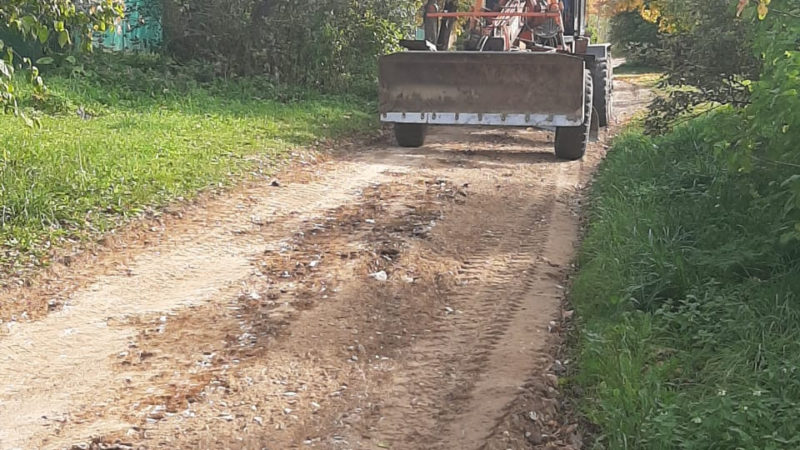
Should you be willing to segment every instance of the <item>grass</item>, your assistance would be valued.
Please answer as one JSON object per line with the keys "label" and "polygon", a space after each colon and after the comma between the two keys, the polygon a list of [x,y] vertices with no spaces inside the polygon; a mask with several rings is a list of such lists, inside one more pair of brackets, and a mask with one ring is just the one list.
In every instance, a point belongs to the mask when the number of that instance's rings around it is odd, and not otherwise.
{"label": "grass", "polygon": [[76,67],[55,69],[45,74],[50,94],[39,100],[24,90],[20,95],[24,104],[44,112],[40,128],[26,128],[20,120],[5,116],[0,123],[0,206],[0,247],[0,266],[7,268],[45,264],[48,249],[65,239],[82,239],[113,227],[148,208],[158,207],[179,198],[188,198],[207,187],[236,182],[257,166],[270,166],[286,157],[290,149],[345,135],[374,126],[371,102],[352,96],[324,96],[258,79],[202,82],[203,68],[183,67],[154,56],[98,55]]}
{"label": "grass", "polygon": [[785,200],[773,180],[785,179],[784,167],[762,167],[747,173],[729,170],[723,155],[711,149],[716,126],[730,119],[724,111],[691,121],[663,137],[650,138],[633,129],[616,140],[593,186],[589,229],[580,254],[579,269],[571,292],[578,318],[578,369],[572,382],[584,389],[583,414],[595,427],[593,448],[626,449],[777,449],[800,448],[800,267],[800,248],[796,242],[781,243],[780,237],[795,225],[782,213]]}
{"label": "grass", "polygon": [[663,74],[663,69],[637,64],[626,62],[614,68],[614,77],[618,79],[644,86],[646,87],[655,88],[658,82],[661,78]]}

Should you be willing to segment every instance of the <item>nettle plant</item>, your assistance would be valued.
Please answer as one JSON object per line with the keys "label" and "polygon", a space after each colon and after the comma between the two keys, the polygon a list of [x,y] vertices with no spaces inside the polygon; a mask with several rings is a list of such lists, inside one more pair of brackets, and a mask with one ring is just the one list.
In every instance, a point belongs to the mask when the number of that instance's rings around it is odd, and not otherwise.
{"label": "nettle plant", "polygon": [[[93,32],[104,31],[122,18],[124,7],[123,0],[5,0],[0,3],[0,29],[15,33],[25,40],[35,41],[44,48],[51,49],[54,53],[72,50],[91,51]],[[11,46],[0,40],[0,107],[4,113],[12,113],[23,117],[29,125],[33,125],[33,121],[24,115],[19,107],[15,93],[15,71],[22,69],[26,71],[35,95],[44,95],[46,88],[37,66],[54,63],[52,56],[44,56],[35,61],[29,55],[21,54]]]}

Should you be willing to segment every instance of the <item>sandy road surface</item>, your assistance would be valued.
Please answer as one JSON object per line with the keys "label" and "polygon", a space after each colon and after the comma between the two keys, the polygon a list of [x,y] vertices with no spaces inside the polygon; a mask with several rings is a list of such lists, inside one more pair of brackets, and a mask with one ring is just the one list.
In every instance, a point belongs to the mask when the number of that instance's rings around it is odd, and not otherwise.
{"label": "sandy road surface", "polygon": [[[35,321],[5,323],[0,338],[0,448],[368,448],[575,448],[581,438],[559,413],[553,346],[557,345],[565,280],[578,236],[579,192],[604,154],[604,139],[591,144],[585,159],[573,163],[554,160],[550,133],[530,130],[435,128],[425,148],[409,150],[382,143],[344,153],[325,162],[300,163],[282,176],[282,186],[253,185],[212,200],[174,220],[154,238],[141,237],[82,266],[65,268],[38,286],[12,291],[32,302],[57,300],[65,306]],[[622,120],[646,102],[646,95],[621,82],[616,88],[617,113]]]}

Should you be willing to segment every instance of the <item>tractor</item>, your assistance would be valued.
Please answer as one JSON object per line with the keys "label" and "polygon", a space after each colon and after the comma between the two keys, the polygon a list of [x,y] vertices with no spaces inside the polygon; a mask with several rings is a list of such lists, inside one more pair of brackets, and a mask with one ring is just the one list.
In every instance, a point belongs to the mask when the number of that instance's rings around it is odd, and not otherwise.
{"label": "tractor", "polygon": [[[586,32],[586,0],[475,0],[471,11],[458,11],[458,0],[427,0],[423,10],[422,38],[404,40],[399,44],[407,50],[383,56],[379,59],[379,113],[381,122],[393,124],[396,141],[403,147],[423,146],[428,126],[436,125],[459,125],[533,127],[555,131],[555,154],[559,159],[576,160],[583,157],[590,134],[611,121],[612,70],[609,44],[591,44]],[[462,32],[455,47],[453,36],[457,25]]]}

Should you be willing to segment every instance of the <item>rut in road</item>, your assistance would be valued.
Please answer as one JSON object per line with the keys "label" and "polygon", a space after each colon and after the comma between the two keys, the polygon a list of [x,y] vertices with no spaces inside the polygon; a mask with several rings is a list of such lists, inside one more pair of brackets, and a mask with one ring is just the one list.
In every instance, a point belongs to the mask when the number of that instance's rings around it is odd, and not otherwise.
{"label": "rut in road", "polygon": [[[510,360],[502,362],[501,366],[491,364],[492,354],[523,306],[526,294],[532,287],[531,271],[537,264],[536,256],[548,233],[545,222],[554,205],[555,177],[548,177],[548,182],[514,202],[508,198],[503,206],[513,213],[496,216],[490,227],[472,230],[480,234],[475,251],[459,268],[459,286],[443,295],[457,312],[451,319],[441,324],[424,340],[416,344],[409,352],[412,356],[403,371],[403,377],[390,396],[394,402],[385,406],[388,411],[381,427],[387,441],[413,448],[446,447],[457,441],[465,447],[476,447],[489,432],[499,411],[486,411],[488,404],[499,402],[501,408],[514,397],[518,382],[528,374],[530,342],[514,342],[518,347]],[[493,390],[475,401],[472,394],[481,373],[492,380]],[[521,378],[510,380],[492,372],[504,367],[523,365]],[[482,419],[464,427],[457,419],[475,407]],[[540,312],[549,321],[553,311],[544,310]],[[499,385],[512,382],[511,392],[504,392],[508,386]],[[457,440],[441,438],[454,434]],[[493,208],[481,208],[486,215]],[[490,419],[487,427],[485,417]]]}
{"label": "rut in road", "polygon": [[[542,131],[438,128],[425,148],[413,150],[378,144],[337,154],[331,161],[286,169],[279,188],[257,184],[206,202],[173,222],[159,239],[147,244],[134,239],[118,253],[108,252],[90,264],[65,269],[44,283],[69,293],[64,309],[38,320],[16,323],[0,338],[0,448],[68,448],[74,444],[118,442],[148,448],[484,448],[579,447],[580,437],[558,412],[558,395],[549,370],[555,363],[551,347],[557,343],[565,281],[578,236],[579,192],[604,154],[603,141],[592,143],[584,161],[562,162],[552,157],[552,135]],[[622,83],[616,91],[628,114],[647,100]],[[24,295],[34,297],[36,286]]]}

